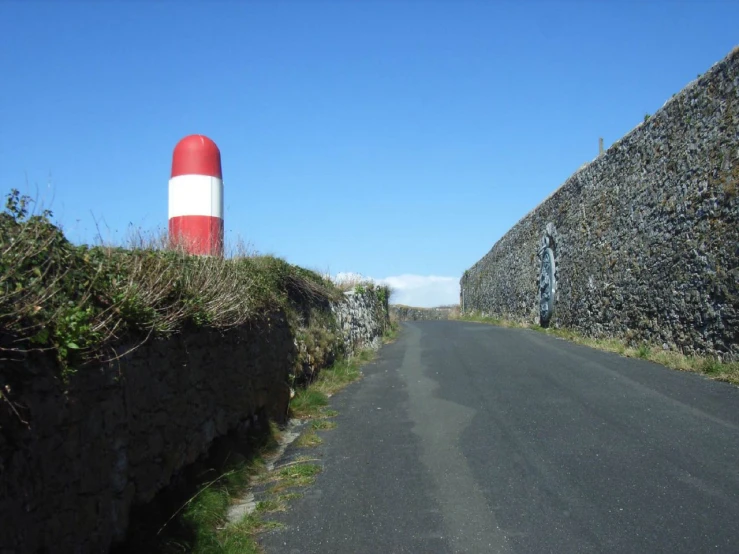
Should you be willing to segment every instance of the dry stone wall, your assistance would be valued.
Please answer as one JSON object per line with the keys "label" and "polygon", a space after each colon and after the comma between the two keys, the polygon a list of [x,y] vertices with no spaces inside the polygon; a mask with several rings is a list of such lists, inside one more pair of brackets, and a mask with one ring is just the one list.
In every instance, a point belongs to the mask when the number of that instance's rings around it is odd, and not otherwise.
{"label": "dry stone wall", "polygon": [[379,348],[382,343],[382,336],[389,321],[387,294],[379,289],[377,290],[366,290],[362,292],[350,291],[345,293],[343,302],[332,305],[332,309],[344,340],[345,347],[349,352],[362,348]]}
{"label": "dry stone wall", "polygon": [[[37,353],[27,355],[21,360],[0,362],[7,388],[2,392],[10,397],[19,411],[15,413],[6,401],[0,404],[0,553],[103,553],[125,537],[132,505],[147,503],[181,471],[206,453],[215,439],[254,423],[254,418],[284,419],[290,395],[289,379],[300,347],[284,313],[275,312],[262,322],[222,332],[200,328],[186,330],[168,339],[150,340],[115,362],[80,369],[66,386],[60,380],[54,356]],[[369,291],[334,306],[348,349],[376,343],[387,322],[386,301]]]}
{"label": "dry stone wall", "polygon": [[420,308],[401,305],[390,305],[390,315],[400,321],[433,320],[447,320],[452,315],[458,311],[457,307]]}
{"label": "dry stone wall", "polygon": [[494,317],[573,328],[589,336],[622,338],[630,342],[646,342],[688,353],[714,354],[726,359],[739,359],[739,48],[668,101],[662,108],[588,165],[576,172],[554,193],[504,235],[482,259],[465,272],[461,280],[462,311],[483,313]]}

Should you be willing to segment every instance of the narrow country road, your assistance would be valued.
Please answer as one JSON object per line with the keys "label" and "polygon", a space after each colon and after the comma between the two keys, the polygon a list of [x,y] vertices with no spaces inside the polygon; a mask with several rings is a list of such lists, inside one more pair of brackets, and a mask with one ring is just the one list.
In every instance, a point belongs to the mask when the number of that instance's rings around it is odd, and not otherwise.
{"label": "narrow country road", "polygon": [[321,460],[323,472],[287,512],[276,517],[286,526],[260,538],[267,554],[351,553],[672,553],[739,552],[739,388],[645,362],[582,347],[532,331],[453,321],[405,322],[399,341],[384,347],[378,360],[364,368],[365,377],[331,400],[338,413],[336,430],[322,432],[324,443],[310,453]]}

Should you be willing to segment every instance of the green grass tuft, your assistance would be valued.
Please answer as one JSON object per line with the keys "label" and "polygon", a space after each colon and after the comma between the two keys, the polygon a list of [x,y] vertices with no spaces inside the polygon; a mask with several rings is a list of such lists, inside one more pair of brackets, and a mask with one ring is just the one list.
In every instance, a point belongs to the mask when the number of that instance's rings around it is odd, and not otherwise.
{"label": "green grass tuft", "polygon": [[713,357],[706,357],[700,361],[702,371],[708,374],[713,375],[721,373],[724,368],[725,363],[724,365],[717,359]]}
{"label": "green grass tuft", "polygon": [[331,421],[327,421],[323,419],[319,419],[312,422],[312,428],[315,430],[330,430],[335,429],[337,425],[336,422]]}
{"label": "green grass tuft", "polygon": [[637,353],[637,357],[644,359],[650,359],[651,350],[648,345],[644,344],[643,344],[638,347]]}
{"label": "green grass tuft", "polygon": [[328,398],[326,394],[315,387],[311,386],[305,389],[298,390],[290,403],[290,409],[291,417],[298,418],[305,418],[315,414],[319,413],[321,408],[328,405]]}
{"label": "green grass tuft", "polygon": [[383,344],[388,344],[394,342],[398,338],[400,331],[400,326],[398,321],[390,320],[384,329],[382,338]]}
{"label": "green grass tuft", "polygon": [[322,443],[322,439],[316,433],[315,429],[311,428],[302,433],[299,437],[295,440],[294,445],[299,448],[310,448],[318,446]]}
{"label": "green grass tuft", "polygon": [[271,489],[271,492],[278,493],[290,488],[307,486],[313,483],[317,474],[321,472],[321,467],[316,464],[305,464],[293,465],[280,469],[274,479],[275,482]]}

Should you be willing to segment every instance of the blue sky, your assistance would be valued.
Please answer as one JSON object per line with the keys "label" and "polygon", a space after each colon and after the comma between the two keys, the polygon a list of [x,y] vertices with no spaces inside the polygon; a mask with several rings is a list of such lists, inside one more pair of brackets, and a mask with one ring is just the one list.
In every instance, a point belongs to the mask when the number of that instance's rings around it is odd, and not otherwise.
{"label": "blue sky", "polygon": [[166,228],[168,183],[172,150],[178,139],[193,133],[206,134],[220,146],[223,162],[227,241],[240,237],[256,249],[326,273],[353,272],[393,282],[399,292],[393,300],[422,306],[456,302],[460,274],[486,253],[505,232],[584,163],[596,157],[600,136],[608,147],[738,44],[739,1],[552,1],[340,1],[122,2],[5,2],[0,3],[0,183],[4,193],[14,187],[41,196],[74,242],[92,242],[100,228],[105,241],[122,241],[129,225],[148,230]]}

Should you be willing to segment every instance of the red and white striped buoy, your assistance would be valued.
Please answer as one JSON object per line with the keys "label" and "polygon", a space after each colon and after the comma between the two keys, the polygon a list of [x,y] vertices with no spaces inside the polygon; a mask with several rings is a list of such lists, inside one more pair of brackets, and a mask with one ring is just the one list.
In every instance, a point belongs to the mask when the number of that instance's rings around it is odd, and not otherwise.
{"label": "red and white striped buoy", "polygon": [[224,232],[223,209],[223,188],[220,151],[212,140],[202,135],[191,135],[180,140],[174,149],[171,176],[169,183],[169,234],[170,244],[181,247],[189,254],[223,256],[223,238]]}

